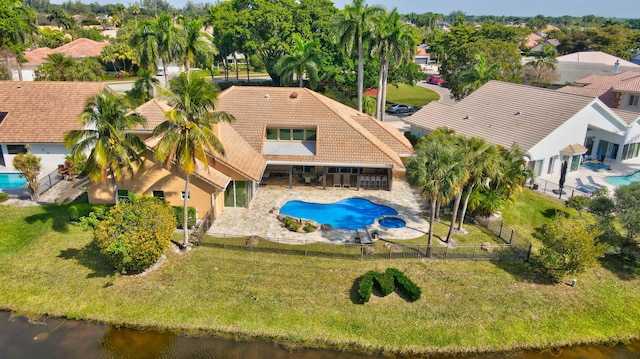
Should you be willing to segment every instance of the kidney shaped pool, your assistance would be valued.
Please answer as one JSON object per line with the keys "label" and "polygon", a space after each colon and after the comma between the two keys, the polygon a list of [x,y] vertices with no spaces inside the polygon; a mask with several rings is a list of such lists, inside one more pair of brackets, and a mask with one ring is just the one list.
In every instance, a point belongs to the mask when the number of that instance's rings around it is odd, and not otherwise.
{"label": "kidney shaped pool", "polygon": [[328,224],[335,228],[354,230],[360,229],[372,224],[378,218],[386,216],[395,216],[399,213],[391,207],[380,205],[363,198],[349,198],[335,203],[327,204],[312,203],[297,200],[288,202],[280,209],[280,213],[286,215],[298,218],[310,219],[321,224]]}

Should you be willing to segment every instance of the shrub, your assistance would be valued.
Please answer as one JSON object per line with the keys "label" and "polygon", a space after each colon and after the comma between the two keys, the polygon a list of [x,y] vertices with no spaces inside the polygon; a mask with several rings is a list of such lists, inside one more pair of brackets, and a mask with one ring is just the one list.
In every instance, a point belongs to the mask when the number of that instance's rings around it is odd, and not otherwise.
{"label": "shrub", "polygon": [[290,217],[286,217],[283,221],[285,227],[291,231],[297,232],[300,228],[301,227],[301,223],[294,219]]}
{"label": "shrub", "polygon": [[8,194],[4,193],[5,192],[0,192],[0,203],[3,202],[5,202],[9,198]]}
{"label": "shrub", "polygon": [[400,271],[394,268],[388,268],[385,273],[381,273],[374,271],[370,271],[366,273],[360,278],[358,290],[358,299],[361,304],[363,304],[369,301],[371,296],[374,283],[375,282],[380,289],[382,296],[386,296],[392,293],[396,288],[406,296],[408,300],[412,302],[418,300],[421,296],[421,289]]}
{"label": "shrub", "polygon": [[148,268],[158,260],[169,246],[175,227],[174,219],[171,207],[167,202],[148,196],[139,196],[112,208],[104,220],[100,222],[94,233],[94,240],[101,253],[120,273],[137,272]]}
{"label": "shrub", "polygon": [[90,212],[97,212],[98,215],[106,213],[109,208],[114,205],[108,204],[97,204],[81,203],[77,203],[68,207],[68,211],[69,217],[71,221],[79,221],[83,217],[89,216]]}
{"label": "shrub", "polygon": [[316,230],[316,228],[313,224],[309,223],[306,223],[303,228],[304,231],[308,233]]}
{"label": "shrub", "polygon": [[[176,221],[177,228],[182,229],[183,225],[183,206],[173,206],[174,212],[174,217]],[[188,218],[187,222],[188,228],[192,228],[195,226],[197,218],[196,217],[196,209],[193,207],[188,207],[187,212],[188,210]]]}

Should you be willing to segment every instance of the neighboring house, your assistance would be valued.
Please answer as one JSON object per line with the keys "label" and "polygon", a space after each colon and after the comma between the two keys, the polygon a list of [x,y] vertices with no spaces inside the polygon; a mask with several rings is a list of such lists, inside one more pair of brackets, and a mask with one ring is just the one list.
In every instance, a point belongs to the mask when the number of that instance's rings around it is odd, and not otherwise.
{"label": "neighboring house", "polygon": [[579,52],[557,57],[558,62],[556,68],[558,79],[556,83],[562,85],[574,83],[578,80],[594,74],[602,75],[613,74],[629,71],[640,71],[640,65],[635,64],[620,58],[598,51],[588,51],[586,52]]}
{"label": "neighboring house", "polygon": [[452,105],[432,102],[404,120],[411,125],[411,133],[419,136],[427,134],[440,127],[448,127],[463,135],[481,137],[493,144],[509,147],[516,142],[526,154],[528,164],[533,170],[536,177],[545,177],[559,173],[562,161],[567,160],[569,171],[578,171],[583,154],[598,155],[620,161],[640,156],[640,126],[638,122],[640,114],[611,109],[598,98],[583,96],[535,87],[495,81],[490,81],[464,99]]}
{"label": "neighboring house", "polygon": [[0,168],[11,171],[16,171],[12,163],[14,155],[26,151],[27,144],[31,147],[30,152],[40,157],[42,168],[41,173],[45,174],[57,169],[58,165],[64,164],[65,156],[70,152],[64,147],[63,140],[65,132],[74,129],[83,129],[78,119],[84,108],[87,99],[101,91],[106,85],[102,83],[76,82],[22,82],[0,81]]}
{"label": "neighboring house", "polygon": [[93,40],[85,38],[79,38],[55,49],[51,49],[46,47],[40,48],[25,52],[26,63],[22,64],[23,80],[28,81],[32,81],[34,77],[34,72],[36,68],[46,61],[47,56],[54,53],[62,53],[66,56],[76,59],[81,59],[87,57],[96,57],[100,56],[102,50],[109,42],[97,42]]}
{"label": "neighboring house", "polygon": [[[404,161],[415,152],[408,140],[396,129],[306,88],[232,87],[219,94],[215,109],[231,113],[236,121],[216,125],[215,130],[225,149],[226,155],[213,154],[208,169],[202,165],[192,178],[190,204],[197,207],[200,219],[207,211],[215,217],[225,208],[249,207],[254,194],[258,191],[260,182],[270,177],[288,179],[290,187],[304,174],[313,174],[318,184],[326,188],[330,176],[351,179],[351,187],[357,187],[361,175],[370,174],[385,175],[390,189],[394,177],[404,176]],[[161,197],[176,205],[181,205],[185,182],[184,176],[173,166],[170,172],[153,158],[153,149],[159,139],[150,137],[152,129],[164,120],[164,114],[169,108],[166,104],[154,99],[135,109],[148,120],[146,128],[134,131],[147,142],[149,150],[144,153],[145,167],[132,179],[126,179],[118,185],[119,195],[126,196],[128,191]],[[97,184],[89,188],[89,198],[92,203],[112,203],[113,193],[109,186]]]}
{"label": "neighboring house", "polygon": [[557,53],[557,48],[560,44],[559,40],[555,39],[550,39],[539,42],[536,46],[531,47],[529,51],[532,53],[542,53],[544,49],[548,46],[552,47],[553,51]]}
{"label": "neighboring house", "polygon": [[640,69],[637,71],[626,71],[621,73],[604,75],[591,75],[576,81],[577,86],[566,86],[559,89],[557,91],[582,95],[592,97],[597,97],[609,107],[614,109],[618,109],[636,112],[640,112]]}
{"label": "neighboring house", "polygon": [[534,33],[532,33],[527,36],[525,47],[529,49],[533,48],[541,42],[543,41],[543,37],[538,34]]}

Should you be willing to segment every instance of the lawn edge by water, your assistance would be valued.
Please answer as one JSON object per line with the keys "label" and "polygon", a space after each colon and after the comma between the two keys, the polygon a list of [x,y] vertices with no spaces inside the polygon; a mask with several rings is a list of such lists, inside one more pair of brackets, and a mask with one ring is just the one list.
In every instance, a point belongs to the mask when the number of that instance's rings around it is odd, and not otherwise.
{"label": "lawn edge by water", "polygon": [[[0,241],[22,244],[5,248],[0,257],[0,308],[33,316],[47,315],[73,319],[80,319],[144,329],[157,328],[188,334],[215,334],[240,338],[261,337],[291,347],[327,348],[348,351],[410,355],[475,353],[602,343],[638,339],[640,310],[624,304],[640,302],[637,277],[621,279],[619,272],[600,266],[579,277],[579,284],[574,289],[563,284],[544,283],[525,263],[401,260],[356,261],[230,251],[203,246],[181,255],[169,251],[167,261],[156,271],[145,276],[120,277],[113,286],[105,288],[110,272],[88,247],[91,235],[64,221],[63,204],[29,209],[0,206],[0,228],[5,236]],[[423,297],[415,303],[406,302],[396,294],[383,298],[374,296],[366,305],[355,305],[350,298],[356,279],[368,270],[382,270],[391,266],[397,267],[423,288]]]}

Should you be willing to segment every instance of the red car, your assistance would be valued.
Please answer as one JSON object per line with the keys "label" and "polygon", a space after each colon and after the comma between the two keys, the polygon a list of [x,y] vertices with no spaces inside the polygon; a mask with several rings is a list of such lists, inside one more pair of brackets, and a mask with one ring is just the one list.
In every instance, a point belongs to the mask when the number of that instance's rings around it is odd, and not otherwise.
{"label": "red car", "polygon": [[427,79],[427,83],[436,85],[441,86],[446,82],[441,76],[437,75],[433,76],[432,76]]}

